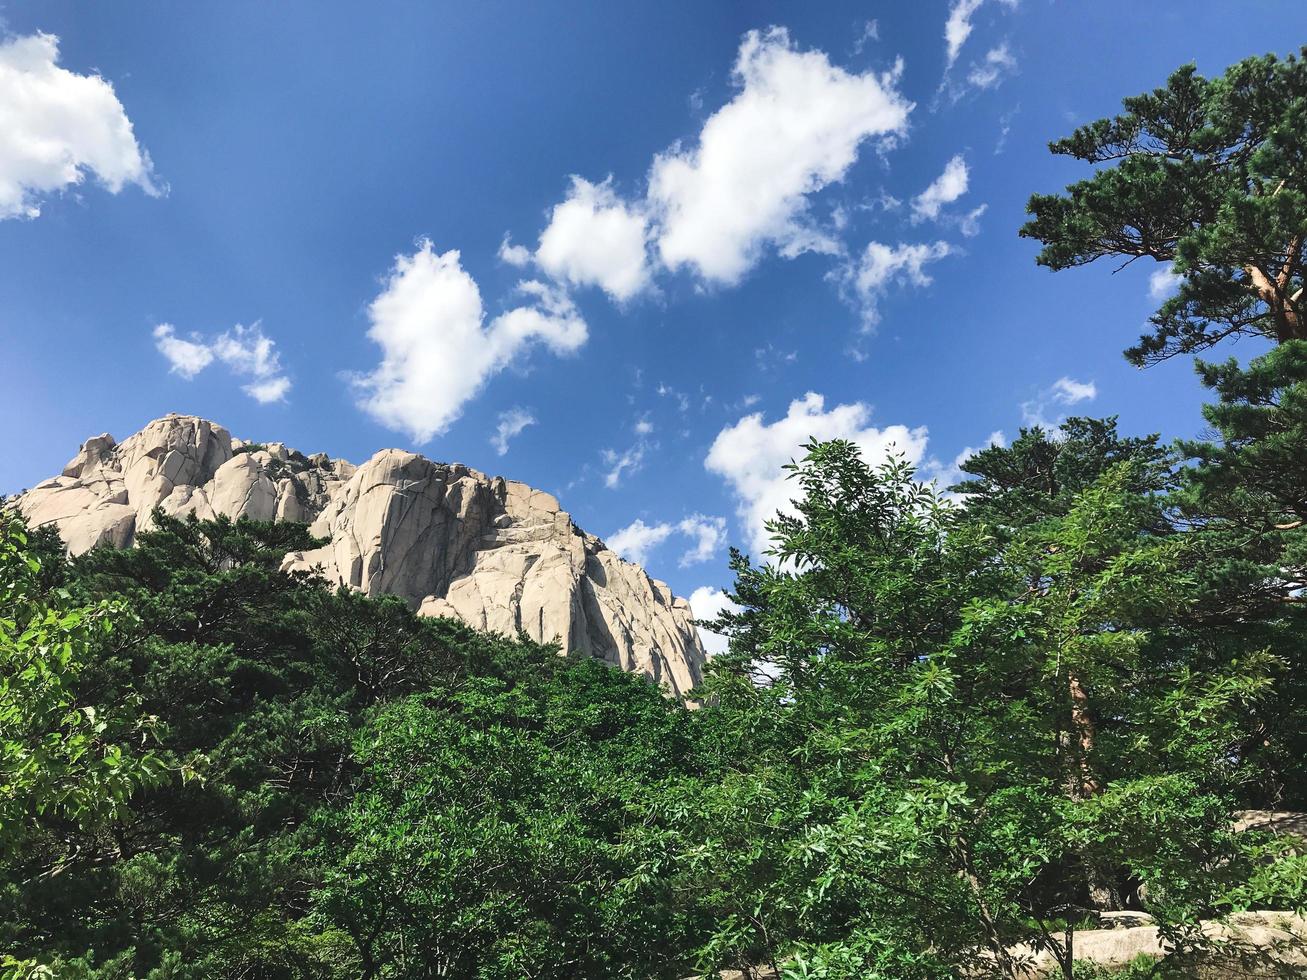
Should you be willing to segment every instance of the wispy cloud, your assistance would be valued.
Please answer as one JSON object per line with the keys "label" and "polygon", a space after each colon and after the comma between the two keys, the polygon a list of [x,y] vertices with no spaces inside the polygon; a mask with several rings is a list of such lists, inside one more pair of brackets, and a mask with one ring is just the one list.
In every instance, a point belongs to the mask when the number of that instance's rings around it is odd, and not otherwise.
{"label": "wispy cloud", "polygon": [[260,404],[283,401],[292,384],[282,371],[275,342],[264,334],[259,321],[249,326],[237,325],[211,339],[194,332],[185,337],[178,336],[175,327],[168,323],[158,324],[153,331],[156,348],[169,363],[171,372],[189,380],[216,361],[224,364],[234,375],[251,378],[241,389]]}
{"label": "wispy cloud", "polygon": [[1042,391],[1034,398],[1022,403],[1021,410],[1025,424],[1051,430],[1056,429],[1065,418],[1065,413],[1053,415],[1057,408],[1065,408],[1096,399],[1098,393],[1094,381],[1083,382],[1064,376]]}
{"label": "wispy cloud", "polygon": [[628,560],[646,566],[652,553],[675,534],[690,538],[692,543],[678,558],[678,565],[683,568],[709,561],[724,549],[726,541],[726,522],[724,518],[695,513],[676,523],[665,522],[649,525],[639,519],[609,536],[606,542],[609,548]]}
{"label": "wispy cloud", "polygon": [[528,410],[515,407],[499,414],[495,432],[490,441],[498,456],[504,456],[508,452],[510,440],[517,436],[526,428],[537,423],[536,417]]}
{"label": "wispy cloud", "polygon": [[914,222],[938,218],[942,207],[959,199],[968,190],[969,176],[969,168],[963,156],[959,154],[952,157],[947,163],[942,173],[922,192],[912,200],[912,216]]}

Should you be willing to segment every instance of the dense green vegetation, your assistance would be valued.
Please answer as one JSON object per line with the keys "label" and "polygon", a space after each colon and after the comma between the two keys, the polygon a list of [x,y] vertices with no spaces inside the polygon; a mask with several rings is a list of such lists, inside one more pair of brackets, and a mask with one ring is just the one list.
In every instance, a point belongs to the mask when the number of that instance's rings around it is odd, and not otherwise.
{"label": "dense green vegetation", "polygon": [[952,493],[919,483],[903,461],[870,466],[848,442],[811,444],[793,468],[795,510],[772,521],[774,550],[764,565],[734,554],[736,610],[715,624],[732,642],[710,669],[698,710],[685,710],[642,680],[522,639],[491,636],[277,570],[283,554],[314,545],[299,525],[159,520],[129,552],[95,551],[69,562],[55,536],[0,516],[0,953],[6,975],[112,978],[260,977],[674,978],[731,967],[775,966],[788,978],[1015,977],[1018,942],[1053,953],[1069,977],[1068,938],[1106,909],[1147,908],[1184,952],[1203,945],[1194,922],[1230,911],[1307,905],[1307,859],[1283,841],[1230,829],[1236,808],[1307,809],[1307,339],[1300,322],[1307,213],[1307,69],[1300,60],[1253,59],[1210,82],[1185,69],[1116,118],[1089,125],[1053,148],[1107,166],[1063,195],[1035,196],[1026,233],[1044,241],[1041,261],[1060,269],[1112,255],[1170,260],[1185,278],[1131,358],[1143,363],[1251,333],[1261,346],[1250,361],[1197,365],[1216,401],[1203,410],[1213,438],[1174,445],[1120,434],[1113,419],[1073,419],[972,456]]}

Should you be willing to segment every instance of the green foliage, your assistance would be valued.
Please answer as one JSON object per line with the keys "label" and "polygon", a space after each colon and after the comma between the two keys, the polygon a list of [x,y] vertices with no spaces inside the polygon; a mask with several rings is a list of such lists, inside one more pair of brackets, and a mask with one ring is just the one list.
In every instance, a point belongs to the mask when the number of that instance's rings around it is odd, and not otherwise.
{"label": "green foliage", "polygon": [[121,813],[132,790],[157,778],[163,761],[145,748],[155,719],[139,716],[135,699],[123,699],[111,705],[79,699],[76,685],[91,656],[104,648],[127,617],[119,607],[107,601],[83,605],[75,603],[66,591],[48,585],[58,574],[44,566],[19,519],[0,511],[0,866],[8,871],[37,857],[46,875],[58,873],[68,855],[55,827],[64,826],[77,833],[94,832]]}
{"label": "green foliage", "polygon": [[[1204,585],[1194,570],[1202,536],[1167,533],[1167,503],[1150,487],[1166,482],[1154,441],[1141,440],[1121,452],[1105,427],[1074,423],[1055,446],[1038,431],[967,466],[981,477],[980,493],[960,508],[946,504],[899,462],[869,468],[847,442],[816,444],[793,470],[801,490],[794,513],[773,522],[777,566],[754,568],[738,557],[735,597],[743,608],[718,624],[731,635],[731,654],[715,665],[707,689],[726,725],[747,731],[748,774],[709,786],[681,818],[704,850],[705,903],[721,908],[714,957],[776,961],[797,950],[794,976],[948,975],[981,956],[1010,976],[1009,948],[1022,941],[1059,955],[1068,912],[1084,916],[1144,891],[1153,914],[1176,925],[1238,900],[1232,891],[1249,876],[1253,858],[1228,829],[1230,801],[1247,763],[1235,749],[1250,707],[1268,696],[1273,665],[1267,657],[1215,657],[1187,618]],[[1032,469],[1055,474],[1061,457],[1067,488],[1023,479]],[[719,826],[730,811],[748,830]]]}
{"label": "green foliage", "polygon": [[1163,89],[1124,100],[1125,113],[1083,126],[1068,138],[1049,144],[1053,152],[1103,166],[1090,178],[1068,186],[1066,195],[1032,195],[1028,209],[1033,216],[1020,233],[1045,243],[1038,262],[1055,270],[1082,265],[1110,256],[1171,262],[1183,281],[1152,318],[1154,330],[1126,353],[1135,364],[1151,363],[1180,353],[1200,351],[1232,336],[1267,337],[1277,342],[1307,338],[1304,302],[1304,245],[1307,235],[1307,61],[1293,56],[1280,60],[1271,55],[1240,61],[1219,78],[1204,79],[1191,64],[1174,72]]}
{"label": "green foliage", "polygon": [[[648,684],[589,659],[562,658],[550,647],[476,633],[446,619],[419,619],[397,598],[373,600],[278,570],[283,554],[315,545],[301,526],[225,520],[181,522],[159,514],[131,551],[94,550],[68,567],[58,615],[34,605],[78,656],[41,693],[56,709],[37,714],[31,696],[16,714],[31,727],[53,718],[68,760],[49,755],[30,768],[44,780],[14,794],[32,808],[30,834],[63,841],[57,873],[44,873],[51,859],[29,846],[15,852],[0,887],[0,946],[12,956],[10,973],[37,963],[61,976],[120,977],[258,976],[265,977],[454,975],[471,977],[680,976],[687,946],[663,872],[634,877],[643,849],[642,797],[689,766],[694,754],[687,712]],[[67,714],[66,704],[111,704],[150,717],[158,754],[137,760],[172,760],[166,781],[121,783],[110,793],[81,743],[84,713]],[[16,529],[6,562],[6,607],[25,611],[37,568],[27,563]],[[58,812],[37,791],[67,771]],[[111,612],[118,625],[112,636],[77,637]],[[132,771],[109,742],[99,753],[123,778]]]}

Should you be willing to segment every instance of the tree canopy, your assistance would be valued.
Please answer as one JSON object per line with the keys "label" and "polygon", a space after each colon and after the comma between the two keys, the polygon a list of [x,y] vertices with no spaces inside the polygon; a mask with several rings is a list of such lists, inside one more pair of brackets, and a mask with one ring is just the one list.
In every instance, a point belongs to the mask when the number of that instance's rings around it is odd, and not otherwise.
{"label": "tree canopy", "polygon": [[1152,317],[1153,330],[1125,353],[1139,366],[1212,346],[1229,337],[1256,336],[1276,341],[1307,340],[1307,303],[1304,299],[1304,244],[1307,239],[1307,59],[1269,55],[1240,61],[1218,78],[1203,78],[1191,64],[1176,71],[1162,88],[1124,100],[1125,113],[1080,127],[1069,137],[1049,144],[1052,152],[1101,166],[1093,176],[1069,186],[1064,194],[1034,194],[1028,205],[1032,217],[1020,233],[1043,242],[1038,262],[1056,271],[1116,256],[1127,263],[1143,257],[1172,264],[1179,288]]}

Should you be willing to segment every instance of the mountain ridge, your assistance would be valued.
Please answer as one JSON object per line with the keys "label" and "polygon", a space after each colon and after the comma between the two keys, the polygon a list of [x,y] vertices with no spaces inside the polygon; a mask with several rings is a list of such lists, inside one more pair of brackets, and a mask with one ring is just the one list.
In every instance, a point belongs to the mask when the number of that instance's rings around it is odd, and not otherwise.
{"label": "mountain ridge", "polygon": [[287,554],[284,570],[317,570],[330,582],[371,595],[399,595],[422,615],[455,617],[477,628],[559,644],[651,678],[673,695],[683,696],[699,683],[706,656],[686,600],[577,526],[553,495],[458,463],[439,463],[400,449],[381,449],[359,466],[321,453],[306,455],[281,443],[247,443],[216,422],[193,415],[171,414],[154,420],[120,443],[107,433],[89,438],[61,472],[9,501],[33,527],[54,525],[74,556],[97,546],[130,547],[137,534],[150,529],[156,507],[169,516],[227,517],[303,522],[328,544],[311,551]]}

